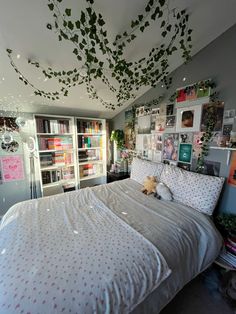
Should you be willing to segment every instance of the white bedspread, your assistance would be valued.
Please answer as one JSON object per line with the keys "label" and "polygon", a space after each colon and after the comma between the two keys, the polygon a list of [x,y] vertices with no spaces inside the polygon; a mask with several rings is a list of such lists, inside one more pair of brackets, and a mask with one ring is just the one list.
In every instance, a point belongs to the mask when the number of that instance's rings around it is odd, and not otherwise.
{"label": "white bedspread", "polygon": [[[39,314],[58,313],[128,313],[169,276],[170,271],[164,258],[157,248],[148,240],[122,220],[97,198],[102,187],[98,187],[94,192],[88,188],[79,191],[32,201],[23,202],[12,207],[5,216],[2,222],[0,230],[0,314],[24,313]],[[129,208],[129,202],[125,207]]]}

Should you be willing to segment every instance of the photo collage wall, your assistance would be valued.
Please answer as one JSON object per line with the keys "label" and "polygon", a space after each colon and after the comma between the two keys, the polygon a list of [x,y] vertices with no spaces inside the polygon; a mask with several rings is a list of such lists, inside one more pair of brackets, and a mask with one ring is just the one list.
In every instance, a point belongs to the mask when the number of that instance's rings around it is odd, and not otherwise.
{"label": "photo collage wall", "polygon": [[[214,110],[214,114],[217,120],[210,146],[226,146],[233,125],[235,114],[235,110],[224,110],[224,102],[219,101],[212,103],[210,101],[210,87],[203,90],[189,87],[177,89],[177,97],[174,104],[161,104],[154,108],[146,108],[143,106],[136,108],[136,125],[135,129],[136,137],[136,143],[135,150],[142,157],[156,162],[161,161],[165,163],[176,165],[186,170],[196,171],[197,159],[201,151],[201,139],[206,129],[209,110]],[[210,175],[219,176],[220,170],[220,162],[206,160],[204,166],[204,173]]]}

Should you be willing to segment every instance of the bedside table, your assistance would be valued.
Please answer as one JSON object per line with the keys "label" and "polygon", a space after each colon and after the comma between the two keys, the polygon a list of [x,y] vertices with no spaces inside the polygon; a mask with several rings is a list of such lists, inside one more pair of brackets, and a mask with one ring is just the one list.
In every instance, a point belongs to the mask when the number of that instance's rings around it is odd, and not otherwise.
{"label": "bedside table", "polygon": [[130,174],[126,172],[120,172],[118,173],[107,171],[107,183],[108,183],[120,180],[126,179],[130,177]]}

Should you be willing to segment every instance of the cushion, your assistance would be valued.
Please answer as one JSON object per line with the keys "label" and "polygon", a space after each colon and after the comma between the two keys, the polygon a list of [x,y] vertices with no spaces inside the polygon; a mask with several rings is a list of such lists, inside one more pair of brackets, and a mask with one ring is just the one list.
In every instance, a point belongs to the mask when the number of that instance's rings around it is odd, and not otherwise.
{"label": "cushion", "polygon": [[156,189],[157,194],[161,197],[161,199],[168,201],[171,201],[172,199],[172,194],[170,190],[164,183],[161,182],[157,184]]}
{"label": "cushion", "polygon": [[161,182],[165,183],[169,188],[172,194],[175,201],[182,203],[195,209],[205,214],[212,215],[218,200],[224,182],[224,178],[205,175],[187,171],[175,166],[165,165],[161,175]]}
{"label": "cushion", "polygon": [[141,184],[143,184],[144,181],[147,176],[155,176],[157,177],[157,181],[160,181],[161,172],[162,172],[164,166],[162,163],[158,163],[140,159],[141,158],[134,158],[132,163],[131,170],[131,174],[130,178],[136,181]]}

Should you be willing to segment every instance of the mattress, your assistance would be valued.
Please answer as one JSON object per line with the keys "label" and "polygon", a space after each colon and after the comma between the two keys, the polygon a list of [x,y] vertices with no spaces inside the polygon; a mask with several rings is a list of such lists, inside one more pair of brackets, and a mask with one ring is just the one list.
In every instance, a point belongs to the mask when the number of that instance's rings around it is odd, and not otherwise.
{"label": "mattress", "polygon": [[[117,259],[128,260],[130,256],[123,250],[126,246],[135,255],[135,260],[121,269],[124,273],[125,282],[124,286],[117,286],[116,303],[111,307],[112,296],[106,300],[99,300],[92,309],[82,313],[129,313],[158,313],[174,296],[183,286],[212,263],[218,254],[221,247],[222,240],[214,225],[208,217],[190,208],[177,203],[158,200],[152,196],[147,196],[140,192],[142,186],[131,179],[127,179],[109,184],[36,200],[23,202],[13,206],[3,218],[0,231],[0,260],[4,258],[7,250],[8,255],[7,266],[0,262],[0,272],[5,275],[0,280],[0,313],[18,313],[23,305],[49,301],[41,299],[40,294],[45,293],[46,280],[44,270],[47,269],[47,276],[51,276],[50,271],[55,275],[52,285],[46,292],[50,296],[52,307],[47,308],[47,313],[58,313],[60,304],[60,311],[67,313],[80,313],[79,305],[67,307],[68,301],[65,294],[71,298],[69,304],[76,300],[76,286],[80,287],[81,282],[76,283],[76,276],[80,275],[84,268],[76,262],[75,256],[74,264],[66,257],[66,247],[62,250],[60,258],[58,241],[62,243],[66,243],[61,236],[68,237],[68,249],[76,251],[78,247],[76,242],[71,246],[70,232],[80,240],[83,236],[87,240],[77,254],[83,255],[84,265],[94,251],[99,251],[106,256],[106,248],[111,244],[116,243],[114,254],[119,253]],[[106,270],[103,269],[104,277],[96,278],[96,268],[100,262],[95,259],[89,271],[93,278],[80,278],[87,285],[94,286],[99,279],[106,286],[103,293],[115,288],[109,286]],[[3,295],[9,293],[3,289],[7,284],[14,285],[15,281],[23,283],[13,288],[16,292],[6,299]],[[135,268],[143,262],[143,288],[138,286],[138,272],[134,273]],[[20,264],[29,265],[30,255],[35,255],[35,260],[40,261],[40,270],[37,262],[23,271]],[[127,302],[121,298],[128,295],[131,300],[127,308],[115,307],[117,303]],[[25,284],[27,272],[30,272],[39,279]],[[45,254],[45,249],[57,259],[63,260],[62,264],[53,259],[49,260]],[[107,259],[100,261],[106,269],[112,266]],[[131,283],[126,295],[122,294],[128,279]],[[71,278],[64,280],[63,273],[69,273]],[[106,221],[106,226],[102,224],[97,225],[97,221]],[[92,245],[98,238],[100,246]],[[80,225],[76,220],[80,211]],[[42,313],[43,304],[37,308]],[[94,300],[92,294],[88,304]],[[50,239],[48,246],[44,239]],[[7,268],[9,272],[5,273],[3,267]],[[89,215],[85,214],[87,205]],[[50,230],[44,228],[49,224]],[[50,292],[55,290],[54,297]],[[24,253],[24,246],[28,251]],[[68,251],[68,258],[72,253]],[[95,294],[97,290],[90,291]],[[95,224],[90,224],[93,219]],[[81,303],[85,300],[82,296]],[[24,290],[30,289],[30,293]]]}

